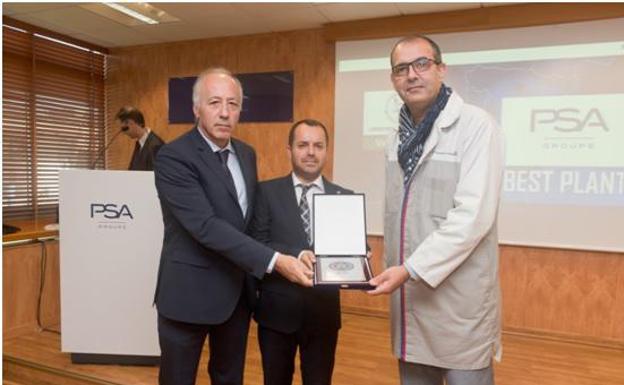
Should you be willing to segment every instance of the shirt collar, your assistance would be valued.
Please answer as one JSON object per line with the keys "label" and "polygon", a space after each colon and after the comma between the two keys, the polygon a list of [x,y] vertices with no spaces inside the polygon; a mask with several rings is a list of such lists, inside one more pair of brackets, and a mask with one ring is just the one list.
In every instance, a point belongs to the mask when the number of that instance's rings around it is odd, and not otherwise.
{"label": "shirt collar", "polygon": [[[322,175],[319,175],[319,177],[313,181],[310,185],[312,185],[324,192],[324,186],[323,179]],[[295,187],[299,185],[305,185],[296,175],[293,171],[291,174],[292,176],[293,184]]]}
{"label": "shirt collar", "polygon": [[138,141],[141,148],[143,148],[151,130],[148,128],[146,128],[146,132],[143,135]]}
{"label": "shirt collar", "polygon": [[218,152],[223,150],[226,149],[230,151],[230,153],[235,153],[231,140],[229,140],[226,146],[222,148],[220,147],[216,144],[208,137],[204,134],[203,129],[202,131],[198,125],[197,129],[202,137],[208,144],[212,150],[214,152]]}

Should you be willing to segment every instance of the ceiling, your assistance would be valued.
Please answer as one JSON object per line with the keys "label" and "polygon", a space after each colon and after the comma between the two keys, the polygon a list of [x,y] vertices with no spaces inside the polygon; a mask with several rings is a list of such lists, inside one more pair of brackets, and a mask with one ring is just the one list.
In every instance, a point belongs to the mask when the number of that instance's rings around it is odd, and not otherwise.
{"label": "ceiling", "polygon": [[[263,33],[303,29],[319,28],[328,23],[414,14],[468,9],[501,4],[467,3],[156,3],[149,3],[180,21],[153,25],[138,23],[131,18],[108,8],[100,3],[3,3],[2,5],[3,15],[87,42],[109,48],[217,37]],[[115,17],[110,18],[102,15],[107,13]]]}

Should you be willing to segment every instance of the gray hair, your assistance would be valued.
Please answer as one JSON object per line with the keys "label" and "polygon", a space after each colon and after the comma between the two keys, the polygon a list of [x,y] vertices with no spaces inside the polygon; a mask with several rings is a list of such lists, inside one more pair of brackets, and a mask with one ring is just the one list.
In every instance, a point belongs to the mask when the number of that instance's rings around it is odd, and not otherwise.
{"label": "gray hair", "polygon": [[240,101],[242,104],[243,98],[243,93],[242,86],[239,80],[232,73],[232,72],[222,67],[212,67],[203,71],[197,78],[194,84],[192,96],[193,106],[198,106],[200,102],[200,87],[205,77],[214,74],[220,74],[225,75],[229,77],[234,80],[238,87],[240,91]]}

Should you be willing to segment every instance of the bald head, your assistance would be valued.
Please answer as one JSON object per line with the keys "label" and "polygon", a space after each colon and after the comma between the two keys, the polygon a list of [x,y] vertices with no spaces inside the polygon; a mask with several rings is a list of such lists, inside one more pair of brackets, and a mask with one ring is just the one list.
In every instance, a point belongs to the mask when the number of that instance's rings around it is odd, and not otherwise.
{"label": "bald head", "polygon": [[198,76],[194,84],[192,98],[193,102],[193,106],[198,106],[200,102],[201,96],[201,86],[204,81],[209,77],[226,77],[231,79],[236,85],[239,90],[239,100],[242,104],[243,94],[242,85],[238,79],[228,70],[224,68],[220,67],[213,67],[205,70]]}
{"label": "bald head", "polygon": [[442,61],[442,56],[441,51],[438,45],[433,40],[428,37],[424,35],[411,35],[403,38],[396,42],[391,51],[390,59],[391,61],[391,66],[394,66],[395,62],[395,53],[397,49],[401,45],[418,41],[423,41],[427,43],[431,48],[433,52],[433,58],[436,62],[441,63]]}

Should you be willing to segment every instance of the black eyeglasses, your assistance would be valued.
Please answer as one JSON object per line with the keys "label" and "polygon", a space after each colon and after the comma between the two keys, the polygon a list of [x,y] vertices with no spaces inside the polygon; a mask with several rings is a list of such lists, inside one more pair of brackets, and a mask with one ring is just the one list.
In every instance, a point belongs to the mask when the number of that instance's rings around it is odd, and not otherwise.
{"label": "black eyeglasses", "polygon": [[441,62],[436,60],[425,57],[420,57],[409,63],[400,63],[392,67],[392,73],[394,76],[403,77],[408,75],[410,66],[416,73],[422,73],[426,71],[434,64],[440,64]]}

